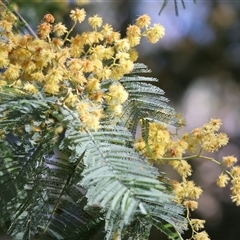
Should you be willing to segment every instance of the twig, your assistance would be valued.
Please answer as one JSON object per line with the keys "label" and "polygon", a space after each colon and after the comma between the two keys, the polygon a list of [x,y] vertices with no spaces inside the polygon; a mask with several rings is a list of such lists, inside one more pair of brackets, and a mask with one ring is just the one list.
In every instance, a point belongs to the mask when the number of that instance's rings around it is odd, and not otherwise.
{"label": "twig", "polygon": [[26,28],[30,35],[31,35],[36,38],[38,38],[38,37],[35,32],[34,32],[30,26],[26,21],[17,11],[13,10],[13,13],[18,16],[18,17],[22,23],[24,23],[25,28]]}
{"label": "twig", "polygon": [[[31,35],[36,38],[38,38],[38,37],[31,27],[30,26],[26,21],[21,15],[18,11],[14,10],[12,10],[13,14],[17,16],[19,19],[24,25],[24,26],[29,33]],[[9,4],[7,0],[2,0],[2,1],[6,7],[8,4]]]}

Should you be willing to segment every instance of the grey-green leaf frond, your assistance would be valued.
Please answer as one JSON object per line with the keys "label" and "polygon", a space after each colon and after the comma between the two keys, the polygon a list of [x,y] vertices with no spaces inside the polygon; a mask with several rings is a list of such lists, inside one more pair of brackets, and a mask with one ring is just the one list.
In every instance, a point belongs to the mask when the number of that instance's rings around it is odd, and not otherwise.
{"label": "grey-green leaf frond", "polygon": [[175,116],[175,111],[167,104],[168,100],[164,95],[164,91],[150,82],[158,81],[154,78],[136,75],[136,74],[145,73],[149,72],[145,65],[136,63],[133,71],[134,73],[127,76],[123,77],[120,81],[129,94],[129,98],[124,105],[124,113],[121,118],[121,122],[135,135],[138,125],[140,121],[145,122],[145,126],[142,130],[142,135],[147,137],[148,133],[148,123],[152,121],[154,122],[163,123],[171,125],[177,125],[177,120]]}
{"label": "grey-green leaf frond", "polygon": [[[135,133],[140,122],[142,135],[147,140],[149,122],[155,122],[169,124],[176,124],[174,109],[168,106],[163,90],[151,84],[157,79],[136,75],[149,72],[145,64],[136,64],[133,72],[119,80],[129,95],[123,107],[123,114],[119,116],[110,118],[106,109],[106,117],[102,118],[98,131],[90,131],[85,128],[76,109],[71,109],[66,106],[54,96],[30,95],[18,92],[11,88],[7,88],[0,93],[0,125],[3,130],[3,136],[0,140],[0,149],[2,153],[0,159],[0,189],[2,214],[0,220],[1,225],[5,225],[11,235],[20,239],[32,239],[36,238],[45,239],[88,239],[98,231],[101,224],[105,223],[106,239],[112,240],[113,236],[119,239],[148,239],[152,225],[162,231],[174,240],[181,239],[179,234],[186,228],[183,208],[175,203],[172,188],[167,178],[149,163],[147,159],[134,149]],[[102,90],[107,93],[109,86],[114,80],[109,80],[102,84]],[[60,134],[56,131],[59,127],[63,129]],[[160,181],[159,177],[165,180]]]}
{"label": "grey-green leaf frond", "polygon": [[132,134],[125,127],[116,125],[112,126],[105,121],[97,132],[90,132],[86,130],[79,134],[79,130],[82,126],[80,120],[74,117],[74,113],[69,110],[69,114],[65,108],[63,112],[66,116],[73,115],[72,124],[68,126],[62,146],[70,146],[70,150],[74,152],[73,146],[75,146],[75,155],[84,153],[83,160],[85,167],[82,173],[83,178],[77,183],[87,190],[86,196],[88,200],[87,206],[91,207],[95,206],[100,208],[104,214],[105,220],[106,239],[112,239],[115,234],[119,239],[126,234],[127,228],[137,219],[148,219],[157,225],[161,226],[165,222],[170,223],[177,231],[182,232],[186,227],[185,219],[181,216],[184,210],[173,202],[173,196],[168,185],[158,180],[159,172],[156,168],[149,164],[147,160],[132,148]]}
{"label": "grey-green leaf frond", "polygon": [[[83,167],[81,156],[74,164],[68,161],[68,153],[64,154],[59,152],[57,148],[59,137],[54,132],[57,125],[52,119],[53,117],[51,113],[54,111],[51,100],[40,101],[34,97],[11,92],[6,93],[0,93],[1,102],[0,106],[1,112],[5,114],[5,118],[0,123],[6,137],[2,138],[0,142],[1,157],[0,158],[0,190],[1,200],[0,204],[1,210],[1,225],[5,226],[10,234],[16,239],[34,239],[38,237],[41,239],[72,239],[86,239],[95,225],[101,225],[99,210],[94,213],[94,217],[84,210],[86,203],[85,190],[77,185],[81,178],[81,174]],[[32,131],[32,122],[36,127],[36,132]],[[41,126],[41,131],[37,127]]]}

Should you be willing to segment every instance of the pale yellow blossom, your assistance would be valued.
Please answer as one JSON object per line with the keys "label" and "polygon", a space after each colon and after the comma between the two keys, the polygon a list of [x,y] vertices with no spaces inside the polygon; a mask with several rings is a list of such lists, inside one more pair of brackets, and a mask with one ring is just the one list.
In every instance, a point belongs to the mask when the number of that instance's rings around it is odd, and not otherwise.
{"label": "pale yellow blossom", "polygon": [[86,89],[88,91],[95,91],[100,89],[100,86],[99,79],[95,78],[92,78],[87,80]]}
{"label": "pale yellow blossom", "polygon": [[94,29],[98,28],[96,27],[101,27],[102,25],[102,18],[100,17],[96,14],[97,15],[92,16],[94,17],[89,17],[88,20],[89,25]]}
{"label": "pale yellow blossom", "polygon": [[60,22],[61,23],[57,23],[57,24],[53,26],[53,32],[56,33],[57,36],[59,37],[63,35],[67,32],[67,29],[65,25]]}
{"label": "pale yellow blossom", "polygon": [[108,98],[110,105],[111,103],[111,105],[124,103],[127,99],[128,97],[128,93],[121,84],[119,84],[115,83],[117,84],[112,84],[109,88],[109,100]]}
{"label": "pale yellow blossom", "polygon": [[44,89],[45,93],[49,94],[54,95],[58,93],[59,93],[59,85],[55,83],[47,83],[44,85]]}
{"label": "pale yellow blossom", "polygon": [[232,167],[231,171],[230,171],[234,178],[235,177],[240,177],[240,166],[236,166]]}
{"label": "pale yellow blossom", "polygon": [[17,65],[10,64],[7,69],[6,71],[5,69],[4,76],[6,79],[7,80],[17,80],[15,79],[19,78],[21,70],[21,69],[20,65],[15,64]]}
{"label": "pale yellow blossom", "polygon": [[39,93],[38,92],[38,91],[36,87],[32,84],[30,83],[26,83],[23,88],[25,90],[33,94]]}
{"label": "pale yellow blossom", "polygon": [[207,233],[205,232],[207,231],[201,231],[203,232],[197,233],[193,236],[193,240],[210,240],[210,239]]}
{"label": "pale yellow blossom", "polygon": [[140,27],[141,28],[146,28],[150,25],[151,21],[151,19],[147,14],[143,14],[145,15],[139,16],[136,20],[136,25]]}
{"label": "pale yellow blossom", "polygon": [[67,97],[66,99],[65,97],[64,103],[68,106],[75,107],[75,106],[79,99],[78,95],[74,94],[71,92],[70,92]]}
{"label": "pale yellow blossom", "polygon": [[224,156],[222,161],[224,165],[228,167],[232,167],[237,161],[237,158],[233,156]]}
{"label": "pale yellow blossom", "polygon": [[193,200],[187,200],[183,202],[183,205],[188,208],[192,211],[193,211],[198,208],[198,202]]}
{"label": "pale yellow blossom", "polygon": [[190,223],[192,227],[195,231],[199,231],[200,229],[204,228],[204,225],[206,221],[205,220],[197,219],[192,218],[190,221]]}
{"label": "pale yellow blossom", "polygon": [[121,39],[117,41],[116,42],[116,47],[117,51],[124,52],[129,51],[130,49],[130,45],[128,39]]}
{"label": "pale yellow blossom", "polygon": [[230,178],[227,174],[221,173],[217,180],[217,185],[220,187],[225,187],[230,179]]}
{"label": "pale yellow blossom", "polygon": [[6,20],[0,20],[0,27],[6,31],[7,32],[11,32],[12,31],[13,23]]}
{"label": "pale yellow blossom", "polygon": [[138,52],[135,50],[131,50],[129,53],[129,59],[133,62],[135,62],[138,58]]}
{"label": "pale yellow blossom", "polygon": [[70,13],[70,18],[75,22],[79,22],[79,23],[83,22],[86,16],[86,13],[84,9],[82,9],[76,8],[75,10],[71,10]]}
{"label": "pale yellow blossom", "polygon": [[150,28],[147,32],[147,38],[149,42],[154,43],[155,43],[165,35],[165,29],[162,25],[158,24],[154,24],[153,27]]}
{"label": "pale yellow blossom", "polygon": [[126,32],[127,37],[140,37],[141,32],[140,28],[136,25],[129,25]]}

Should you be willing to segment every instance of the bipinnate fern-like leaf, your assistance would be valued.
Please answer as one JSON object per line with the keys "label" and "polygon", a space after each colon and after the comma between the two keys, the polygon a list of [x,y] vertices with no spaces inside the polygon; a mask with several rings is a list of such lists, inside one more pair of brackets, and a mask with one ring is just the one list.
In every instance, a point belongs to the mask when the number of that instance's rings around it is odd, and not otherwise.
{"label": "bipinnate fern-like leaf", "polygon": [[139,76],[139,74],[150,72],[146,65],[139,63],[135,64],[133,72],[127,76],[124,76],[120,81],[129,94],[129,98],[124,105],[124,112],[121,118],[121,123],[125,125],[132,133],[135,136],[138,130],[138,126],[141,125],[141,134],[137,134],[143,137],[146,143],[148,143],[148,138],[149,122],[155,122],[162,123],[170,125],[177,126],[178,122],[175,116],[175,110],[168,105],[168,99],[162,95],[164,95],[164,91],[151,83],[159,81],[153,77]]}
{"label": "bipinnate fern-like leaf", "polygon": [[[0,141],[0,148],[1,152],[0,163],[0,188],[1,200],[0,204],[1,210],[1,225],[5,226],[14,239],[48,239],[71,239],[71,237],[79,239],[86,239],[86,235],[90,238],[90,229],[100,223],[97,213],[94,217],[82,209],[86,206],[85,189],[76,185],[81,178],[81,172],[83,168],[81,157],[73,164],[68,161],[68,155],[59,154],[57,147],[58,138],[54,132],[56,125],[50,117],[50,113],[56,111],[53,105],[52,99],[39,100],[26,94],[22,95],[14,91],[6,89],[5,92],[0,93],[1,102],[0,109],[5,116],[0,122],[1,128],[5,130],[6,137]],[[32,122],[41,127],[41,131],[37,132],[31,132],[31,128]]]}
{"label": "bipinnate fern-like leaf", "polygon": [[124,236],[127,229],[136,219],[147,219],[160,229],[164,222],[170,223],[174,227],[176,232],[182,232],[186,227],[185,219],[181,216],[182,212],[182,208],[173,203],[173,197],[167,185],[157,179],[160,173],[157,169],[149,164],[145,158],[135,151],[132,147],[132,134],[124,127],[118,125],[114,126],[105,121],[97,132],[90,132],[86,130],[80,136],[79,129],[83,126],[76,114],[65,108],[61,111],[72,124],[68,126],[65,135],[65,140],[61,146],[68,145],[72,151],[79,155],[84,154],[83,161],[85,168],[82,173],[83,178],[78,184],[84,187],[87,191],[86,196],[88,200],[87,206],[90,207],[96,206],[100,208],[104,214],[105,222],[106,239],[111,239],[117,235],[119,240]]}
{"label": "bipinnate fern-like leaf", "polygon": [[[148,126],[151,121],[175,124],[174,110],[167,105],[167,101],[162,90],[150,83],[156,79],[136,75],[150,71],[142,64],[136,64],[132,73],[119,81],[129,93],[129,97],[124,106],[124,112],[122,116],[115,118],[103,118],[98,131],[90,131],[85,128],[76,109],[71,109],[64,105],[57,97],[41,95],[30,95],[7,87],[0,92],[0,125],[3,135],[0,140],[0,193],[1,199],[0,206],[2,210],[0,222],[15,239],[91,239],[101,226],[105,222],[106,239],[148,239],[152,225],[164,232],[172,240],[182,239],[179,234],[186,228],[186,222],[183,216],[183,208],[175,203],[171,186],[167,178],[148,162],[146,158],[134,149],[133,144],[138,125],[141,124],[141,131],[147,142]],[[56,130],[60,127],[64,130],[60,135]],[[106,81],[105,89],[113,80]]]}

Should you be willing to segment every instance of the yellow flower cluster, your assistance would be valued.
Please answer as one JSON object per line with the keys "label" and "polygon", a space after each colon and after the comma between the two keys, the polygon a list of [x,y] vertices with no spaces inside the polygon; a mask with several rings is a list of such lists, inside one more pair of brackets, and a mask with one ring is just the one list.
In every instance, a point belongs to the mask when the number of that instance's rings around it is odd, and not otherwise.
{"label": "yellow flower cluster", "polygon": [[[141,136],[135,143],[135,149],[147,156],[150,160],[154,160],[160,163],[168,163],[177,171],[184,180],[192,173],[191,165],[187,162],[191,159],[198,157],[210,160],[222,166],[223,170],[217,180],[217,185],[221,187],[225,187],[231,178],[232,180],[232,200],[240,206],[240,194],[238,194],[240,187],[240,167],[233,165],[237,162],[237,158],[230,156],[223,157],[222,163],[219,162],[212,158],[201,155],[202,151],[212,152],[217,150],[228,143],[228,138],[226,134],[219,132],[221,124],[221,120],[217,119],[211,119],[210,122],[205,124],[201,127],[195,129],[189,133],[185,133],[179,139],[177,135],[170,132],[165,125],[156,123],[150,123],[148,138],[146,142]],[[186,154],[192,153],[195,155],[191,156]],[[225,170],[230,167],[230,172]]]}
{"label": "yellow flower cluster", "polygon": [[[190,133],[186,133],[179,137],[177,133],[171,133],[165,125],[156,123],[150,123],[149,128],[148,139],[138,138],[135,142],[135,149],[139,151],[146,156],[151,161],[163,164],[169,164],[178,172],[182,179],[181,182],[176,181],[172,181],[176,201],[187,209],[189,216],[189,211],[194,211],[198,206],[198,200],[202,192],[202,188],[195,186],[194,181],[188,181],[186,178],[192,174],[192,169],[189,163],[190,160],[196,158],[200,158],[211,161],[219,165],[223,170],[217,180],[217,185],[224,188],[231,179],[231,200],[240,206],[240,166],[234,166],[238,160],[233,156],[224,156],[221,163],[213,158],[202,155],[203,150],[204,151],[212,153],[228,143],[228,138],[226,134],[219,132],[221,124],[221,120],[217,119],[212,119],[201,127],[192,130]],[[198,232],[203,226],[204,220],[192,219],[188,216],[189,224],[191,226],[193,234],[191,239],[198,239],[209,240],[206,231]],[[184,125],[182,119],[180,126]]]}
{"label": "yellow flower cluster", "polygon": [[182,158],[188,147],[188,143],[183,139],[177,139],[179,140],[174,139],[174,135],[169,131],[165,125],[156,123],[150,123],[148,136],[148,140],[147,144],[143,138],[139,138],[135,143],[135,149],[140,151],[150,159],[155,160],[161,163],[167,163],[171,165],[181,176],[185,178],[191,175],[191,167],[187,161]]}
{"label": "yellow flower cluster", "polygon": [[[128,94],[121,83],[118,80],[133,70],[134,64],[138,57],[138,54],[134,47],[139,44],[142,37],[145,36],[149,41],[153,43],[159,40],[164,34],[164,28],[159,25],[154,25],[150,28],[150,17],[146,15],[141,16],[136,20],[136,24],[128,26],[126,37],[121,39],[120,33],[113,30],[112,26],[108,24],[103,24],[102,18],[97,15],[88,18],[88,23],[93,31],[85,32],[69,37],[76,25],[84,21],[86,17],[86,13],[84,9],[77,8],[69,13],[73,23],[72,27],[69,30],[62,22],[56,23],[54,17],[50,14],[46,14],[37,28],[37,37],[30,35],[22,35],[11,31],[16,23],[17,19],[1,2],[0,24],[2,39],[0,42],[0,68],[5,69],[0,73],[1,83],[0,89],[5,86],[9,87],[13,87],[19,91],[30,94],[43,94],[47,96],[53,95],[58,96],[60,101],[68,107],[77,110],[84,126],[89,129],[98,130],[100,120],[104,115],[103,109],[108,111],[112,114],[119,115],[122,111],[122,104],[128,99]],[[113,82],[108,91],[101,89],[102,83],[110,78]]]}
{"label": "yellow flower cluster", "polygon": [[150,158],[155,160],[160,159],[164,156],[167,150],[169,142],[171,141],[171,135],[165,125],[163,125],[152,122],[149,127],[148,140],[148,144],[151,150],[152,151],[148,151],[148,149],[146,143],[142,137],[138,139],[135,143],[135,149],[139,150],[140,151],[145,155]]}
{"label": "yellow flower cluster", "polygon": [[223,169],[222,173],[221,173],[216,182],[219,187],[225,187],[229,182],[231,179],[231,188],[230,186],[231,193],[231,197],[232,201],[236,203],[237,206],[240,206],[240,166],[235,166],[235,165],[237,162],[237,158],[233,156],[227,156],[222,158],[222,162],[221,165]]}
{"label": "yellow flower cluster", "polygon": [[198,207],[198,203],[197,201],[202,193],[202,189],[199,187],[195,186],[194,182],[193,181],[189,181],[185,180],[181,182],[175,182],[174,185],[174,193],[175,191],[176,201],[181,204],[182,204],[189,209],[194,210]]}
{"label": "yellow flower cluster", "polygon": [[196,240],[210,240],[210,239],[207,233],[206,232],[206,231],[199,232],[199,230],[203,229],[204,228],[205,220],[195,219],[189,219],[190,221],[190,225],[192,229],[192,236],[189,240],[191,239]]}
{"label": "yellow flower cluster", "polygon": [[199,231],[200,229],[204,228],[204,225],[206,221],[205,220],[197,219],[193,219],[192,217],[191,221],[191,225],[195,231]]}
{"label": "yellow flower cluster", "polygon": [[233,202],[235,202],[237,206],[240,206],[240,166],[236,166],[231,169],[231,174],[232,178],[231,183],[232,185],[230,189],[231,189],[232,194],[231,198]]}
{"label": "yellow flower cluster", "polygon": [[219,132],[221,133],[218,132],[222,123],[220,119],[211,119],[209,123],[204,124],[202,127],[194,129],[191,133],[183,135],[183,139],[188,143],[188,149],[189,151],[195,153],[199,145],[201,146],[202,150],[209,152],[213,152],[219,150],[220,147],[225,146],[228,142],[228,138],[226,134]]}
{"label": "yellow flower cluster", "polygon": [[207,233],[205,232],[207,231],[204,231],[197,233],[193,235],[193,239],[196,240],[210,240],[210,239]]}

